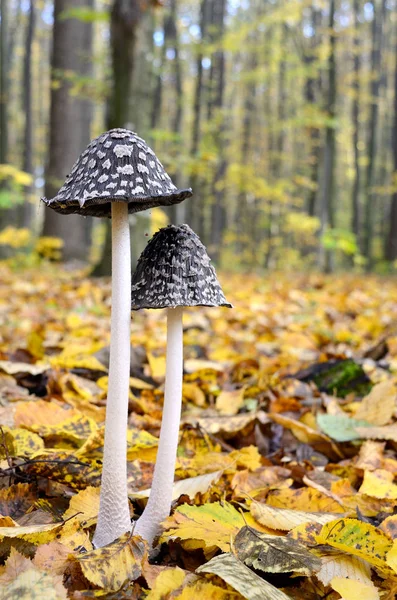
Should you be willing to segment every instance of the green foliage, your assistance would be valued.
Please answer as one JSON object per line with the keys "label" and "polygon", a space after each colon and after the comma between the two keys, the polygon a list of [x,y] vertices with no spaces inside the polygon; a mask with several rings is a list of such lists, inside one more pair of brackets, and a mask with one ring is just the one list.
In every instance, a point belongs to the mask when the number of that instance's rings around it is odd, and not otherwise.
{"label": "green foliage", "polygon": [[357,253],[358,249],[355,236],[352,232],[343,229],[333,228],[334,229],[328,228],[325,232],[322,238],[322,242],[325,249],[334,251],[338,250],[347,255],[353,255]]}
{"label": "green foliage", "polygon": [[0,164],[0,209],[6,209],[11,208],[16,205],[21,204],[24,200],[23,189],[30,186],[32,183],[32,176],[12,165],[8,164]]}
{"label": "green foliage", "polygon": [[79,7],[74,7],[63,11],[60,16],[60,20],[72,19],[76,19],[86,23],[101,22],[107,22],[109,19],[109,13],[106,11],[98,11],[91,8],[87,6],[83,6]]}

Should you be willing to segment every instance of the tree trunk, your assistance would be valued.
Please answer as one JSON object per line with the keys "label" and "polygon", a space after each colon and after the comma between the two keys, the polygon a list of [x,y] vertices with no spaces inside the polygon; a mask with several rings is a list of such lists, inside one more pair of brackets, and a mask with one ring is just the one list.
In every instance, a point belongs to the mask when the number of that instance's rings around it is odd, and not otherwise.
{"label": "tree trunk", "polygon": [[367,270],[370,270],[372,263],[372,248],[376,197],[374,193],[373,188],[375,181],[375,167],[377,144],[378,116],[379,113],[378,108],[381,84],[381,51],[385,5],[386,0],[373,1],[372,41],[371,62],[371,75],[372,75],[370,87],[371,100],[369,126],[367,148],[368,146],[366,177],[366,192],[364,212],[364,222],[363,243],[362,252],[367,260]]}
{"label": "tree trunk", "polygon": [[0,14],[1,18],[0,28],[1,40],[1,53],[0,58],[1,62],[0,67],[0,81],[1,85],[0,96],[0,163],[6,163],[8,159],[8,95],[9,91],[8,78],[9,61],[8,50],[8,0],[1,0],[0,8],[1,12]]}
{"label": "tree trunk", "polygon": [[[139,0],[114,0],[111,11],[110,32],[111,64],[112,68],[112,84],[107,111],[107,129],[127,126],[129,121],[131,97],[135,91],[132,87],[136,62],[138,31],[144,12],[151,2]],[[110,224],[106,222],[105,242],[101,259],[92,272],[92,276],[96,277],[107,276],[111,275],[111,231]],[[131,235],[132,245],[135,245],[135,236]]]}
{"label": "tree trunk", "polygon": [[[200,38],[196,61],[196,79],[193,106],[193,121],[190,154],[193,160],[199,160],[199,155],[201,132],[201,122],[204,84],[203,79],[203,53],[202,46],[206,36],[208,8],[208,0],[201,0],[200,11]],[[194,231],[196,231],[202,239],[204,234],[204,216],[202,187],[200,184],[200,178],[194,168],[191,177],[191,184],[194,194],[193,199],[188,203],[187,210],[187,219]]]}
{"label": "tree trunk", "polygon": [[[213,53],[211,62],[212,84],[210,91],[208,107],[209,113],[209,117],[216,111],[219,123],[216,127],[214,135],[214,141],[218,160],[212,184],[212,196],[214,200],[211,217],[211,235],[212,255],[215,261],[219,260],[224,228],[226,221],[223,191],[219,189],[219,184],[224,177],[226,170],[226,161],[224,149],[225,119],[222,113],[224,106],[225,76],[225,55],[223,49],[219,49]],[[213,40],[219,42],[222,38],[224,32],[226,11],[226,0],[213,0]]]}
{"label": "tree trunk", "polygon": [[[30,0],[29,14],[25,42],[24,70],[23,75],[23,109],[25,116],[23,170],[33,176],[34,175],[33,158],[33,144],[32,91],[32,48],[35,25],[35,15],[34,0]],[[31,185],[26,191],[25,203],[22,207],[21,222],[22,227],[30,227],[34,213],[34,207],[30,200],[33,189]]]}
{"label": "tree trunk", "polygon": [[[321,40],[319,32],[319,28],[321,24],[321,11],[313,7],[311,8],[311,26],[313,30],[312,42],[308,50],[303,59],[306,67],[310,71],[305,86],[305,100],[310,106],[315,106],[318,99],[319,87],[319,75],[315,75],[311,72],[312,66],[315,60],[317,48]],[[310,148],[310,172],[311,188],[309,191],[307,201],[307,211],[310,216],[315,216],[318,190],[319,172],[320,161],[318,156],[320,148],[320,132],[319,128],[315,126],[311,126],[309,130]]]}
{"label": "tree trunk", "polygon": [[[389,227],[385,251],[386,260],[393,261],[397,259],[397,191],[392,196],[391,201]],[[394,88],[394,117],[392,137],[392,149],[393,159],[394,177],[397,173],[397,59],[395,65]],[[396,45],[395,57],[397,57],[397,43]]]}
{"label": "tree trunk", "polygon": [[[335,18],[335,0],[330,0],[329,11],[330,51],[328,61],[328,79],[327,102],[326,109],[329,119],[333,122],[326,129],[324,156],[323,187],[320,218],[321,222],[320,235],[324,235],[328,227],[333,227],[333,220],[334,216],[333,207],[334,177],[335,149],[335,125],[337,88],[336,85],[336,40],[334,28]],[[319,267],[327,272],[331,270],[331,262],[332,258],[330,252],[326,251],[321,239],[319,258]]]}
{"label": "tree trunk", "polygon": [[353,89],[354,95],[352,107],[353,141],[354,159],[354,169],[355,173],[352,194],[352,215],[351,228],[356,237],[358,245],[360,241],[360,183],[361,177],[359,143],[359,121],[360,107],[359,103],[360,89],[360,70],[361,66],[360,47],[360,33],[359,24],[360,0],[354,0],[354,16],[355,30],[353,50],[354,54],[353,60],[354,70],[354,76]]}
{"label": "tree trunk", "polygon": [[[82,57],[82,47],[91,55],[92,35],[92,24],[86,23],[70,18],[62,18],[62,14],[69,9],[80,7],[80,0],[55,0],[54,9],[53,48],[52,61],[53,83],[51,94],[49,161],[46,172],[45,194],[48,199],[54,196],[89,139],[90,120],[87,116],[86,102],[70,94],[71,84],[67,77],[68,71],[83,74],[87,57]],[[64,260],[74,259],[87,261],[88,251],[86,225],[84,219],[78,215],[61,215],[52,210],[46,209],[43,234],[62,238],[64,242]],[[93,5],[93,0],[85,3]]]}

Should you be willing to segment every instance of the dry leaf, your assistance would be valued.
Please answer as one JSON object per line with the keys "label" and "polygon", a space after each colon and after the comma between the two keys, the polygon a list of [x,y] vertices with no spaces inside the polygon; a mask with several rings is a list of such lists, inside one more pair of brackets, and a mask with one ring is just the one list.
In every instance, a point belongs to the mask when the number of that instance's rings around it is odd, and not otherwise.
{"label": "dry leaf", "polygon": [[395,384],[392,380],[386,380],[375,385],[369,394],[363,398],[355,414],[355,419],[361,419],[375,426],[382,426],[389,423],[396,407],[397,392]]}
{"label": "dry leaf", "polygon": [[392,541],[379,529],[370,524],[354,519],[345,518],[347,519],[338,519],[325,524],[322,528],[317,538],[318,544],[326,544],[350,554],[358,557],[383,570],[387,571],[386,558],[392,547]]}
{"label": "dry leaf", "polygon": [[315,523],[324,524],[335,519],[337,515],[306,512],[302,511],[276,508],[268,505],[253,501],[251,505],[251,514],[256,521],[262,525],[276,530],[289,531],[301,524],[310,523]]}
{"label": "dry leaf", "polygon": [[226,502],[222,503],[217,502],[210,504],[209,503],[199,506],[192,506],[185,504],[177,508],[173,515],[165,520],[163,524],[163,532],[160,538],[160,543],[175,539],[188,540],[193,540],[199,543],[199,547],[208,548],[215,546],[224,551],[229,551],[231,541],[238,532],[245,524],[243,517],[232,505]]}
{"label": "dry leaf", "polygon": [[394,478],[393,473],[382,469],[378,469],[374,471],[364,471],[364,479],[359,491],[360,493],[377,498],[384,499],[397,499],[397,485],[393,483]]}
{"label": "dry leaf", "polygon": [[245,388],[244,387],[234,390],[222,390],[216,400],[216,408],[222,416],[229,415],[235,415],[238,413],[244,402],[244,396]]}
{"label": "dry leaf", "polygon": [[372,582],[365,583],[340,577],[334,577],[330,583],[331,587],[340,594],[343,600],[356,600],[358,597],[361,600],[380,600],[379,592]]}
{"label": "dry leaf", "polygon": [[233,588],[240,592],[242,596],[248,600],[284,600],[291,600],[288,596],[278,589],[257,575],[247,567],[232,554],[223,554],[214,558],[204,565],[198,568],[195,572],[202,573],[211,573],[220,577]]}
{"label": "dry leaf", "polygon": [[142,563],[147,560],[147,544],[139,537],[133,536],[129,533],[127,533],[105,547],[93,550],[78,557],[79,563],[86,578],[95,585],[107,591],[118,591],[125,583],[136,580],[142,574]]}
{"label": "dry leaf", "polygon": [[321,565],[320,559],[314,555],[302,544],[290,538],[263,534],[248,527],[243,527],[239,532],[234,540],[233,549],[239,560],[243,561],[246,565],[265,572],[272,573],[282,573],[293,572],[308,575],[320,569]]}

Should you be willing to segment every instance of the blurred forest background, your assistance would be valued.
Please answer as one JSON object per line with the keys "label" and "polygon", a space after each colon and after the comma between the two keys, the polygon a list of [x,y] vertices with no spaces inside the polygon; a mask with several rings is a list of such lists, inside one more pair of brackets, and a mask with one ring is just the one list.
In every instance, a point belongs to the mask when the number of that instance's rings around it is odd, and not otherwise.
{"label": "blurred forest background", "polygon": [[192,186],[194,198],[165,211],[158,209],[131,217],[134,257],[144,247],[148,233],[167,222],[187,222],[199,234],[216,263],[226,270],[295,269],[350,269],[392,272],[397,266],[397,0],[117,0],[1,0],[0,193],[0,257],[28,262],[39,256],[95,263],[94,274],[109,274],[108,225],[103,220],[59,215],[40,206],[39,196],[52,197],[91,138],[112,127],[127,127],[137,132],[152,146],[178,186]]}

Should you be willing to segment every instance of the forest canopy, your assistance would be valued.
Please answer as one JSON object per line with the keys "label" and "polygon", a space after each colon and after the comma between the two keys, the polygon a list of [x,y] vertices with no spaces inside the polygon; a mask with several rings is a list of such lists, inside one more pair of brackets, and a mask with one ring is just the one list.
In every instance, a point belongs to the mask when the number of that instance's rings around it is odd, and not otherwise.
{"label": "forest canopy", "polygon": [[[98,261],[106,231],[103,223],[52,214],[38,205],[40,196],[53,197],[88,141],[110,127],[126,127],[135,131],[153,147],[178,187],[193,187],[194,199],[164,212],[156,210],[130,219],[136,231],[134,254],[147,243],[144,234],[167,222],[187,222],[200,235],[216,262],[224,267],[244,269],[348,268],[390,271],[397,257],[397,192],[395,174],[397,166],[397,119],[396,86],[397,6],[395,0],[240,0],[151,0],[123,2],[116,0],[35,0],[3,0],[1,6],[1,39],[0,252],[6,257],[33,249],[43,235],[45,253],[57,238],[58,254],[66,260]],[[97,274],[108,272],[108,265],[99,264]]]}

